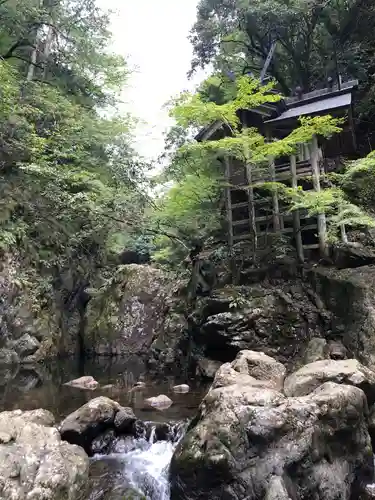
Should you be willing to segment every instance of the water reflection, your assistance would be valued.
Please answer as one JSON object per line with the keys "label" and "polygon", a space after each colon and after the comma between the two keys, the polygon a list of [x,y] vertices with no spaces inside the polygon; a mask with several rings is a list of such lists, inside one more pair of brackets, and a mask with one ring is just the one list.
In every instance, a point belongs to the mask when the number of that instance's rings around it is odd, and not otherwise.
{"label": "water reflection", "polygon": [[[151,378],[138,358],[108,358],[101,357],[86,360],[83,366],[75,359],[70,359],[31,366],[9,367],[0,367],[0,411],[18,409],[29,410],[37,408],[49,409],[55,416],[58,421],[91,399],[100,395],[105,395],[117,401],[124,406],[131,406],[138,417],[144,420],[167,421],[175,421],[191,417],[207,390],[207,385],[198,385],[192,380],[165,377]],[[62,384],[83,375],[92,375],[103,386],[95,391],[85,390],[65,386]],[[144,399],[164,393],[172,399],[173,404],[169,409],[162,412],[145,407]],[[188,383],[192,390],[187,394],[174,394],[171,387],[181,383]],[[145,381],[145,388],[141,390],[130,391],[140,378]]]}
{"label": "water reflection", "polygon": [[[143,364],[138,358],[103,358],[87,359],[83,365],[75,359],[71,359],[32,366],[8,367],[0,367],[0,411],[18,409],[27,410],[42,408],[49,410],[55,415],[57,422],[91,399],[101,395],[107,396],[117,401],[124,406],[131,406],[138,418],[148,421],[161,422],[176,422],[190,418],[194,415],[198,406],[208,389],[207,385],[197,385],[194,380],[161,377],[154,379],[147,373]],[[145,447],[140,440],[135,449],[121,448],[121,440],[111,456],[93,460],[90,467],[90,489],[88,500],[143,500],[165,500],[169,498],[167,475],[167,468],[173,452],[174,444],[167,442],[145,442]],[[84,375],[92,375],[100,384],[101,388],[94,391],[77,389],[62,384]],[[173,400],[172,406],[164,411],[145,408],[144,399],[164,393]],[[172,389],[174,385],[188,383],[191,389],[188,394],[175,394]],[[141,390],[131,390],[141,377],[146,387]]]}

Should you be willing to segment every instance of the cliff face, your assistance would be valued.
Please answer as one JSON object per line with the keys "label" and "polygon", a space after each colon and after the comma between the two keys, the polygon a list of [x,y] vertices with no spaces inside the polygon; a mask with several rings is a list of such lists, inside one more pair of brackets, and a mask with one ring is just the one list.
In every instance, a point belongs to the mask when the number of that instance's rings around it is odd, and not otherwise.
{"label": "cliff face", "polygon": [[206,361],[228,362],[242,349],[260,350],[282,362],[291,370],[301,365],[311,338],[322,338],[327,342],[344,344],[349,357],[355,357],[375,369],[375,269],[373,265],[342,269],[314,266],[297,273],[292,266],[286,271],[261,276],[245,275],[244,284],[219,286],[208,296],[198,297],[193,304],[188,304],[180,292],[182,285],[176,278],[151,266],[131,264],[114,267],[108,274],[109,278],[95,288],[86,287],[68,272],[60,277],[59,286],[48,294],[41,292],[40,282],[33,273],[27,280],[21,262],[13,255],[3,259],[0,271],[0,359],[3,364],[19,360],[36,361],[53,357],[87,353],[112,356],[134,353],[146,356],[153,370],[188,370],[195,375]]}

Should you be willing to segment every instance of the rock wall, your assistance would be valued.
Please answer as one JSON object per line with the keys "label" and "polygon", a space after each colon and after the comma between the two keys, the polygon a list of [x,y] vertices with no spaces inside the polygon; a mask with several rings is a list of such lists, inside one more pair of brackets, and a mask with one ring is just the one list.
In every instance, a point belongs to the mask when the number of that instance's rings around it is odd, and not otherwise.
{"label": "rock wall", "polygon": [[145,265],[130,264],[118,267],[114,275],[105,286],[94,291],[86,312],[87,322],[84,335],[84,343],[86,351],[101,355],[118,355],[134,353],[145,353],[150,347],[156,336],[163,331],[166,315],[169,309],[168,303],[173,285],[166,275],[161,270]]}

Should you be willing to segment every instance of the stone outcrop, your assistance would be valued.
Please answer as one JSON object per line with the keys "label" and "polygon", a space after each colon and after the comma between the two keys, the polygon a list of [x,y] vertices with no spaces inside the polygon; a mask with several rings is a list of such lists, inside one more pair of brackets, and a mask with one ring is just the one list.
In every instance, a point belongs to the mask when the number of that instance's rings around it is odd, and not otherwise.
{"label": "stone outcrop", "polygon": [[[59,429],[62,438],[70,443],[80,445],[90,456],[97,450],[98,446],[97,441],[99,437],[111,430],[121,433],[131,431],[132,425],[136,422],[136,418],[133,412],[130,408],[124,408],[118,403],[106,397],[102,396],[90,401],[65,418],[62,422]],[[95,439],[94,451],[92,445]]]}
{"label": "stone outcrop", "polygon": [[[267,359],[268,371],[262,362],[263,354],[245,352],[239,354],[234,362],[224,364],[217,373],[214,381],[187,433],[178,446],[173,456],[170,470],[171,500],[218,500],[224,498],[228,500],[257,500],[261,498],[272,500],[348,500],[361,497],[366,485],[372,482],[374,468],[370,436],[367,427],[368,408],[365,394],[359,387],[322,380],[322,384],[312,390],[308,395],[290,398],[284,395],[281,389],[277,390],[285,373],[276,360]],[[333,364],[341,361],[328,361]]]}
{"label": "stone outcrop", "polygon": [[195,310],[191,317],[193,323],[194,341],[199,349],[207,358],[224,362],[232,360],[240,350],[248,349],[253,350],[260,350],[287,365],[294,365],[302,362],[308,341],[313,336],[322,336],[324,329],[324,311],[318,307],[307,293],[305,284],[300,281],[281,281],[274,283],[264,283],[245,286],[232,286],[217,290],[209,297],[200,298],[197,302]]}
{"label": "stone outcrop", "polygon": [[331,268],[316,268],[308,272],[306,277],[324,305],[326,310],[330,312],[330,320],[326,328],[334,340],[340,340],[348,351],[347,356],[356,358],[375,371],[375,300],[373,291],[375,284],[375,266],[365,266],[363,267],[338,270]]}
{"label": "stone outcrop", "polygon": [[133,353],[145,353],[159,333],[163,330],[166,313],[168,309],[168,300],[171,286],[162,271],[147,265],[128,264],[119,267],[111,280],[104,287],[93,292],[87,311],[87,325],[85,333],[85,345],[86,349],[100,355],[117,355]]}
{"label": "stone outcrop", "polygon": [[61,500],[83,500],[85,496],[88,478],[89,464],[87,455],[80,447],[69,444],[62,440],[57,429],[53,427],[54,417],[50,412],[43,410],[26,411],[16,410],[16,411],[0,413],[0,498],[4,500],[44,500],[48,499]]}
{"label": "stone outcrop", "polygon": [[348,360],[323,360],[314,362],[304,366],[294,373],[288,376],[285,381],[284,389],[287,396],[305,396],[312,392],[322,384],[328,381],[356,386],[363,390],[367,397],[369,405],[375,404],[375,373],[353,358]]}

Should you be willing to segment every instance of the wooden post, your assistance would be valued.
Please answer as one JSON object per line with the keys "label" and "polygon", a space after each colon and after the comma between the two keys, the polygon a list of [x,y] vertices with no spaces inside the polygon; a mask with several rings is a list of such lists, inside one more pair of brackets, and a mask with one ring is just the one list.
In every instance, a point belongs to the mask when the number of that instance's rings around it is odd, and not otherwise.
{"label": "wooden post", "polygon": [[252,170],[250,164],[246,164],[246,171],[248,186],[249,208],[250,226],[250,230],[253,237],[253,254],[254,262],[256,259],[256,253],[258,245],[257,234],[256,219],[255,214],[254,193],[252,181]]}
{"label": "wooden post", "polygon": [[224,159],[225,167],[225,177],[227,184],[225,191],[225,196],[226,206],[228,225],[228,241],[229,249],[231,250],[233,246],[233,220],[232,207],[231,198],[230,175],[230,162],[227,154]]}
{"label": "wooden post", "polygon": [[[313,185],[315,191],[320,192],[320,173],[319,160],[318,141],[316,136],[314,136],[311,142],[310,147],[310,152],[312,171]],[[326,229],[326,218],[324,213],[322,213],[317,215],[318,223],[318,229],[319,245],[322,256],[327,256]]]}
{"label": "wooden post", "polygon": [[[280,222],[280,212],[279,205],[278,194],[276,190],[273,190],[272,193],[273,215],[273,228],[276,233],[280,232],[281,225]],[[275,165],[273,157],[269,161],[269,166],[271,174],[271,178],[272,182],[276,181]]]}
{"label": "wooden post", "polygon": [[[303,263],[304,261],[304,254],[302,241],[300,221],[300,214],[298,209],[293,212],[293,219],[294,233],[298,260]],[[296,161],[296,156],[292,155],[290,158],[290,167],[292,179],[292,188],[298,188],[297,174]]]}

